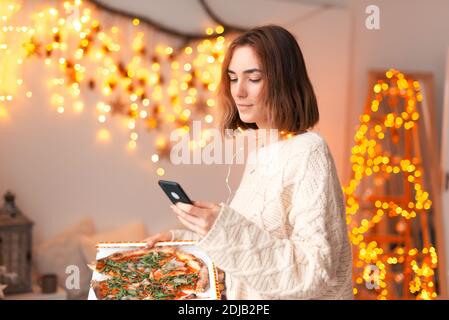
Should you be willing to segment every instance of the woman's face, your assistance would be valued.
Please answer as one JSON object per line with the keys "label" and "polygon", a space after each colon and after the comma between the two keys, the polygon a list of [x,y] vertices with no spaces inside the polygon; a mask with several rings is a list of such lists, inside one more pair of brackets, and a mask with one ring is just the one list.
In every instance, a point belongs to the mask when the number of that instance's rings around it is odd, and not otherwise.
{"label": "woman's face", "polygon": [[229,65],[228,74],[230,81],[230,90],[235,103],[238,109],[239,115],[241,120],[246,123],[256,123],[259,128],[267,128],[267,109],[262,103],[262,90],[265,79],[263,75],[263,71],[260,66],[259,60],[253,48],[249,46],[243,46],[235,48]]}

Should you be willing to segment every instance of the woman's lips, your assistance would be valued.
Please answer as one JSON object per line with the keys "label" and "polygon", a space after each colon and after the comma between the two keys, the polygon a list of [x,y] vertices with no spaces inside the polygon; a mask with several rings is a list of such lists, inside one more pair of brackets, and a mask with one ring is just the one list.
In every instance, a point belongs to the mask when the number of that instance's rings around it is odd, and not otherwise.
{"label": "woman's lips", "polygon": [[253,105],[249,104],[237,104],[238,107],[250,107]]}

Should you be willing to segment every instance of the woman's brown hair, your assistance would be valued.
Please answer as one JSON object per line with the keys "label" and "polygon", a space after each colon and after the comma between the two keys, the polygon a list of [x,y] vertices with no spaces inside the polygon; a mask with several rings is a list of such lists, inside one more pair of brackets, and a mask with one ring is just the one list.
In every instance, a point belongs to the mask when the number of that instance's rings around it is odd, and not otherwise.
{"label": "woman's brown hair", "polygon": [[319,121],[319,112],[315,94],[307,72],[303,56],[297,41],[291,33],[282,27],[274,25],[268,25],[252,29],[234,39],[229,46],[224,60],[222,64],[221,79],[218,95],[219,105],[222,111],[221,128],[224,133],[226,129],[248,128],[257,129],[257,125],[253,123],[245,123],[240,119],[237,108],[231,94],[228,68],[234,51],[237,47],[246,46],[252,47],[259,59],[265,79],[264,84],[262,101],[268,108],[268,121],[277,129],[295,133],[302,132],[314,126]]}

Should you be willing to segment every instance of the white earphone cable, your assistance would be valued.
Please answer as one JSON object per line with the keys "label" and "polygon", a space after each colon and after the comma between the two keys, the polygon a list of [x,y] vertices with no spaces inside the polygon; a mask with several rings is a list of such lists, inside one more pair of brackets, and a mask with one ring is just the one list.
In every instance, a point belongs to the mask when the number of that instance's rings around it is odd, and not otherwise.
{"label": "white earphone cable", "polygon": [[229,184],[229,178],[231,171],[232,165],[236,156],[237,156],[238,152],[244,149],[243,147],[240,147],[234,154],[230,164],[229,163],[228,170],[225,181],[226,181],[226,185],[229,193],[228,196],[226,203],[228,206],[232,194],[232,190]]}

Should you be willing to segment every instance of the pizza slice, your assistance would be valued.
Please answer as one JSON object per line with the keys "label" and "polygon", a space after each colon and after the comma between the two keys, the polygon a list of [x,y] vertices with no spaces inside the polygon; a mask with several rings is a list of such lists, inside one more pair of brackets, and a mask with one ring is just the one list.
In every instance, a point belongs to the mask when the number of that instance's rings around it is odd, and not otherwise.
{"label": "pizza slice", "polygon": [[162,263],[163,265],[165,260],[173,256],[174,252],[171,248],[155,248],[149,249],[146,248],[116,253],[101,259],[100,259],[89,265],[90,268],[102,274],[114,277],[120,277],[124,278],[129,277],[144,277],[150,273],[152,269],[159,268]]}

